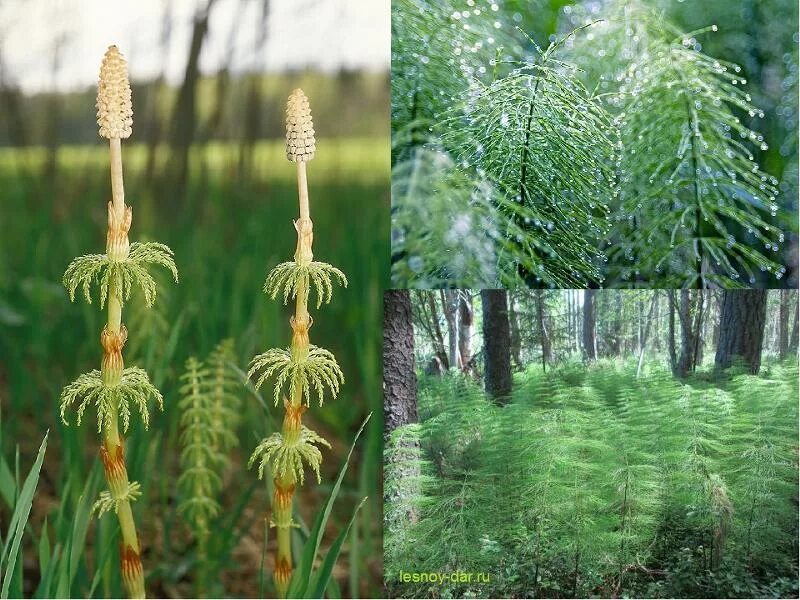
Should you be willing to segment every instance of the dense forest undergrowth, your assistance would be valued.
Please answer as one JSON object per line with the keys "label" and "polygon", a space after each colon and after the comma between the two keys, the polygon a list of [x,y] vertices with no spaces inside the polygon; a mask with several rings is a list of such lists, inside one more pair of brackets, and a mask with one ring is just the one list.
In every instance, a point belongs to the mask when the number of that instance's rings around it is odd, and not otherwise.
{"label": "dense forest undergrowth", "polygon": [[[797,508],[798,370],[795,356],[785,361],[766,361],[757,377],[734,368],[721,375],[701,369],[684,380],[676,379],[661,360],[649,359],[637,379],[637,360],[604,359],[588,367],[573,359],[543,373],[539,364],[515,374],[513,398],[506,406],[493,403],[474,379],[460,374],[420,377],[418,387],[419,422],[394,429],[386,449],[385,568],[389,596],[420,597],[797,597]],[[489,583],[401,583],[399,573],[468,573],[488,575]]]}

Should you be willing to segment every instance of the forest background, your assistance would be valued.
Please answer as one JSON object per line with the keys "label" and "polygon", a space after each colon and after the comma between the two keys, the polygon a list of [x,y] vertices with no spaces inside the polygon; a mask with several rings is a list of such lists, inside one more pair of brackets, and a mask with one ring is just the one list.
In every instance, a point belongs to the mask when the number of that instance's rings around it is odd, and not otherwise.
{"label": "forest background", "polygon": [[[386,586],[398,597],[620,597],[794,597],[797,589],[797,292],[785,290],[679,291],[558,290],[554,291],[446,290],[438,291],[393,291],[386,294],[384,325],[385,437],[385,540]],[[400,579],[399,573],[455,572],[490,573],[489,584],[411,584]]]}

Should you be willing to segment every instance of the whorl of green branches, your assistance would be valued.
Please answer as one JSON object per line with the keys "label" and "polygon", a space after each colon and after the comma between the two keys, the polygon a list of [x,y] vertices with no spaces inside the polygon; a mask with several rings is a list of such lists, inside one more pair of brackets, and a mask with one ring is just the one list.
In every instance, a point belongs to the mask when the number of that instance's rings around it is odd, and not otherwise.
{"label": "whorl of green branches", "polygon": [[270,271],[264,285],[263,290],[270,298],[275,299],[283,291],[283,304],[287,304],[290,299],[295,299],[298,293],[304,293],[303,301],[307,303],[311,286],[315,289],[317,300],[316,307],[320,308],[323,302],[327,304],[332,299],[333,285],[334,281],[347,288],[347,278],[341,270],[327,263],[315,261],[306,264],[302,264],[292,261],[279,264]]}
{"label": "whorl of green branches", "polygon": [[321,445],[330,448],[330,444],[315,432],[302,425],[298,440],[294,442],[285,442],[282,434],[277,432],[266,438],[256,447],[248,463],[248,468],[258,461],[258,470],[259,478],[263,478],[265,469],[268,465],[275,476],[281,477],[289,473],[302,485],[304,481],[304,461],[316,475],[317,483],[321,483],[320,474],[320,468],[322,456],[318,446]]}
{"label": "whorl of green branches", "polygon": [[278,405],[282,391],[288,386],[288,397],[294,397],[296,391],[301,389],[305,404],[309,405],[312,392],[316,392],[320,407],[323,403],[326,389],[333,399],[338,395],[340,385],[344,383],[344,376],[334,356],[330,351],[311,344],[307,356],[298,358],[293,356],[290,348],[274,348],[255,356],[251,361],[248,379],[261,370],[260,376],[255,380],[255,388],[259,389],[264,382],[274,375],[276,379],[273,396],[276,407]]}
{"label": "whorl of green branches", "polygon": [[159,408],[163,410],[163,398],[160,392],[152,385],[146,372],[139,367],[129,367],[122,371],[121,380],[117,385],[109,386],[103,383],[100,370],[94,370],[80,375],[77,379],[66,386],[61,394],[60,413],[62,421],[67,424],[66,411],[77,403],[77,426],[81,424],[83,413],[90,404],[96,405],[97,410],[98,432],[106,428],[112,427],[112,420],[118,409],[122,422],[122,431],[126,433],[130,424],[131,405],[138,410],[145,428],[149,428],[149,416],[148,401],[151,397],[155,398]]}
{"label": "whorl of green branches", "polygon": [[129,300],[133,286],[141,288],[147,307],[152,306],[155,300],[157,290],[156,281],[147,271],[146,266],[152,264],[163,266],[171,272],[177,283],[178,279],[177,269],[172,256],[172,251],[165,245],[154,242],[141,243],[135,242],[130,244],[130,253],[125,260],[112,260],[105,254],[96,254],[80,256],[72,261],[65,272],[63,282],[69,293],[70,298],[73,302],[76,290],[80,286],[87,302],[92,303],[90,288],[93,282],[100,286],[100,305],[103,309],[111,285],[120,292],[120,300]]}
{"label": "whorl of green branches", "polygon": [[[386,447],[386,573],[454,570],[495,573],[489,585],[452,584],[446,589],[386,581],[393,596],[423,597],[431,593],[488,597],[673,596],[686,593],[679,574],[691,568],[694,584],[725,591],[724,573],[741,565],[770,577],[792,577],[797,529],[795,506],[797,475],[793,455],[797,434],[797,368],[793,365],[770,365],[763,376],[737,375],[729,381],[697,380],[686,386],[676,381],[664,366],[648,363],[638,379],[635,361],[603,361],[594,369],[571,363],[544,373],[533,367],[516,376],[513,402],[502,407],[492,404],[476,384],[460,376],[420,379],[419,402],[420,423],[395,430]],[[756,578],[746,593],[761,595],[765,582]],[[676,576],[656,574],[662,566],[676,569]]]}

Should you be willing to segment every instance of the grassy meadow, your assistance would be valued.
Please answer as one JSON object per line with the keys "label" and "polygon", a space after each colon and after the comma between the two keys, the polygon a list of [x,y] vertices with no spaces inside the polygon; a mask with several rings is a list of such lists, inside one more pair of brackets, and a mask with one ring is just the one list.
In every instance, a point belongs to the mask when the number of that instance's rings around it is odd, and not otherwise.
{"label": "grassy meadow", "polygon": [[[89,517],[89,508],[104,487],[95,417],[90,407],[80,428],[61,424],[57,404],[62,388],[81,373],[100,365],[99,336],[106,316],[95,300],[90,306],[80,296],[71,304],[61,281],[66,266],[77,255],[105,252],[106,203],[110,198],[107,145],[60,145],[52,163],[45,148],[0,149],[0,534],[5,536],[13,505],[47,430],[50,436],[9,592],[10,597],[119,597],[123,593],[117,559],[118,525],[113,516]],[[142,556],[148,592],[155,597],[193,597],[196,573],[194,539],[176,507],[182,499],[176,482],[180,473],[179,378],[190,355],[204,359],[221,340],[233,338],[239,368],[246,372],[250,357],[268,348],[288,346],[290,308],[266,298],[261,289],[269,268],[293,256],[297,236],[291,222],[298,215],[295,167],[285,159],[283,140],[256,142],[246,173],[239,162],[240,146],[216,142],[192,148],[186,192],[177,192],[169,180],[146,177],[147,148],[133,143],[123,145],[126,198],[134,213],[130,241],[158,240],[173,248],[181,280],[177,286],[164,279],[154,308],[148,310],[136,291],[122,314],[130,336],[124,352],[126,365],[143,367],[164,395],[164,412],[153,412],[149,433],[135,419],[125,441],[130,478],[142,484],[143,497],[132,505],[143,546]],[[345,458],[358,427],[370,411],[375,413],[358,444],[323,539],[323,550],[338,535],[363,497],[368,497],[344,545],[328,593],[333,597],[375,596],[381,592],[380,388],[381,290],[388,286],[389,222],[389,138],[319,139],[317,158],[308,166],[315,256],[344,270],[351,285],[335,294],[332,303],[316,310],[312,341],[333,351],[347,378],[340,397],[321,410],[313,405],[303,419],[333,444],[324,454],[322,486],[307,480],[295,505],[300,526],[293,541],[300,545]],[[211,528],[209,597],[272,595],[273,530],[265,531],[271,490],[245,464],[257,442],[280,426],[282,410],[273,408],[268,387],[258,392],[243,383],[238,445],[224,473],[219,516]],[[169,159],[166,146],[156,156],[157,167]]]}

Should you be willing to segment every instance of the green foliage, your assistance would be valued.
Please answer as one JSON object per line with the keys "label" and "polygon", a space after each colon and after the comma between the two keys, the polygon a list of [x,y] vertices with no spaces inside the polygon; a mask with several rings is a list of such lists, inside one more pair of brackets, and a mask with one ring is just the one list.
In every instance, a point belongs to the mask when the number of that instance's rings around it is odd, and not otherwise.
{"label": "green foliage", "polygon": [[338,559],[342,544],[352,526],[356,515],[364,504],[366,497],[357,505],[349,522],[341,532],[323,558],[321,564],[315,572],[314,568],[320,549],[320,545],[335,503],[340,491],[358,440],[370,419],[372,413],[369,413],[354,436],[353,441],[321,510],[317,514],[313,525],[305,541],[301,557],[293,574],[287,595],[290,598],[321,598],[328,587],[333,569]]}
{"label": "green foliage", "polygon": [[207,360],[208,367],[207,392],[210,398],[211,405],[210,409],[214,435],[212,442],[223,453],[239,444],[236,430],[240,422],[241,399],[239,394],[243,384],[242,380],[232,368],[236,362],[232,338],[219,343],[210,354]]}
{"label": "green foliage", "polygon": [[110,289],[117,289],[121,302],[129,299],[133,287],[139,287],[143,293],[146,305],[150,307],[155,301],[157,291],[156,280],[146,271],[146,266],[150,264],[159,265],[169,270],[177,283],[178,279],[177,269],[172,256],[172,251],[165,245],[153,242],[141,243],[134,242],[130,246],[129,256],[124,261],[110,260],[107,255],[96,254],[80,256],[71,262],[63,276],[63,283],[70,295],[70,299],[74,301],[76,289],[80,286],[88,303],[92,302],[90,290],[92,283],[97,283],[100,288],[100,307],[103,308]]}
{"label": "green foliage", "polygon": [[[517,375],[512,403],[501,407],[489,401],[477,384],[459,375],[419,379],[419,423],[396,429],[386,447],[385,572],[390,595],[406,597],[689,597],[706,596],[747,597],[768,595],[766,589],[792,590],[790,582],[797,572],[796,473],[792,457],[797,435],[796,365],[772,364],[765,376],[738,375],[722,382],[701,374],[681,385],[660,364],[646,363],[642,377],[636,378],[637,360],[600,362],[592,368],[570,363],[543,373],[537,366]],[[490,583],[410,584],[397,581],[398,571],[490,573]]]}
{"label": "green foliage", "polygon": [[310,292],[310,284],[314,287],[317,297],[317,309],[324,302],[329,303],[331,299],[333,290],[333,280],[337,280],[343,287],[347,287],[347,279],[343,272],[329,264],[317,261],[313,261],[307,264],[300,264],[293,261],[279,264],[270,271],[264,285],[264,292],[274,300],[283,289],[283,301],[285,305],[290,299],[294,299],[301,290],[304,294],[303,302],[307,302]]}
{"label": "green foliage", "polygon": [[[627,39],[621,8],[608,27],[601,24],[590,47],[582,50],[582,40],[575,41],[576,53],[590,52],[599,46],[611,52],[626,50],[631,59],[618,73],[606,71],[605,78],[620,82],[608,102],[617,116],[623,151],[621,164],[620,191],[611,257],[619,267],[615,275],[623,281],[664,279],[669,286],[732,287],[755,284],[757,271],[769,271],[780,280],[786,270],[773,259],[785,235],[768,219],[777,215],[777,179],[763,172],[754,159],[753,145],[765,152],[768,148],[763,136],[745,125],[742,115],[764,117],[764,112],[752,104],[740,66],[704,54],[697,39],[712,35],[717,26],[682,34],[661,16],[634,5],[623,10],[638,25],[639,43],[620,44],[611,40]],[[618,65],[619,56],[611,58],[611,65]]]}
{"label": "green foliage", "polygon": [[[404,74],[392,81],[393,193],[393,281],[398,287],[471,286],[585,287],[590,284],[631,288],[660,281],[661,287],[740,287],[787,279],[781,245],[798,227],[780,211],[792,203],[791,188],[758,162],[770,150],[765,135],[753,130],[753,120],[766,114],[750,98],[770,97],[770,90],[748,89],[740,66],[704,53],[700,44],[717,25],[684,33],[650,3],[614,2],[572,5],[563,11],[560,37],[552,35],[545,51],[505,19],[523,20],[514,3],[485,6],[453,0],[443,3],[406,0],[393,3],[393,69]],[[434,159],[439,152],[442,173],[429,173],[423,161]]]}
{"label": "green foliage", "polygon": [[288,473],[292,474],[302,485],[304,481],[304,461],[314,471],[318,483],[320,483],[320,467],[322,460],[321,452],[317,446],[321,445],[330,448],[330,444],[315,432],[302,425],[297,441],[286,441],[282,434],[277,432],[266,438],[257,446],[250,458],[248,464],[249,468],[258,461],[258,470],[259,478],[263,478],[265,468],[269,465],[272,472],[275,476],[281,477]]}
{"label": "green foliage", "polygon": [[0,532],[0,570],[2,574],[2,586],[0,590],[0,598],[5,599],[9,597],[10,588],[17,571],[15,567],[20,553],[21,541],[29,518],[32,505],[36,491],[47,445],[48,431],[43,438],[36,458],[21,488],[14,491],[19,493],[10,506],[13,510],[5,537]]}
{"label": "green foliage", "polygon": [[291,349],[274,348],[256,356],[251,360],[248,379],[261,370],[261,374],[255,382],[255,388],[259,389],[266,380],[275,374],[276,378],[273,396],[275,405],[278,405],[281,393],[286,387],[287,381],[289,397],[293,399],[297,391],[301,393],[306,405],[310,405],[310,396],[313,389],[316,393],[321,407],[326,387],[333,399],[337,396],[340,386],[344,381],[344,376],[333,354],[327,350],[311,344],[307,356],[298,359],[292,356]]}
{"label": "green foliage", "polygon": [[600,104],[575,76],[571,68],[554,57],[560,42],[553,43],[534,60],[513,63],[514,69],[508,75],[474,91],[463,108],[463,112],[443,122],[441,138],[446,146],[454,148],[459,161],[470,166],[495,185],[507,201],[501,204],[500,210],[524,231],[523,238],[514,240],[519,246],[518,252],[502,258],[514,263],[518,253],[534,263],[521,274],[528,286],[584,287],[590,281],[602,281],[600,270],[603,260],[596,241],[608,232],[606,203],[614,193],[614,146],[616,133],[611,126],[611,120]]}
{"label": "green foliage", "polygon": [[207,536],[210,521],[219,513],[220,507],[216,497],[222,484],[221,478],[214,469],[225,459],[216,451],[217,431],[214,421],[214,408],[211,397],[207,394],[205,382],[211,373],[196,358],[192,357],[187,360],[185,372],[181,378],[184,383],[180,390],[182,397],[178,404],[182,412],[180,422],[183,429],[180,438],[182,449],[180,457],[182,470],[178,483],[183,495],[179,510],[192,525],[198,536]]}
{"label": "green foliage", "polygon": [[117,385],[108,386],[103,383],[100,371],[96,369],[81,375],[63,389],[60,401],[60,413],[62,422],[67,425],[66,413],[77,401],[77,425],[80,426],[84,412],[91,402],[97,406],[98,432],[102,432],[104,428],[112,427],[112,419],[118,414],[122,418],[123,432],[127,432],[130,423],[131,403],[138,410],[145,428],[149,428],[149,414],[148,401],[151,397],[155,398],[159,409],[163,411],[163,398],[160,392],[152,385],[146,372],[137,366],[123,369],[120,381]]}

